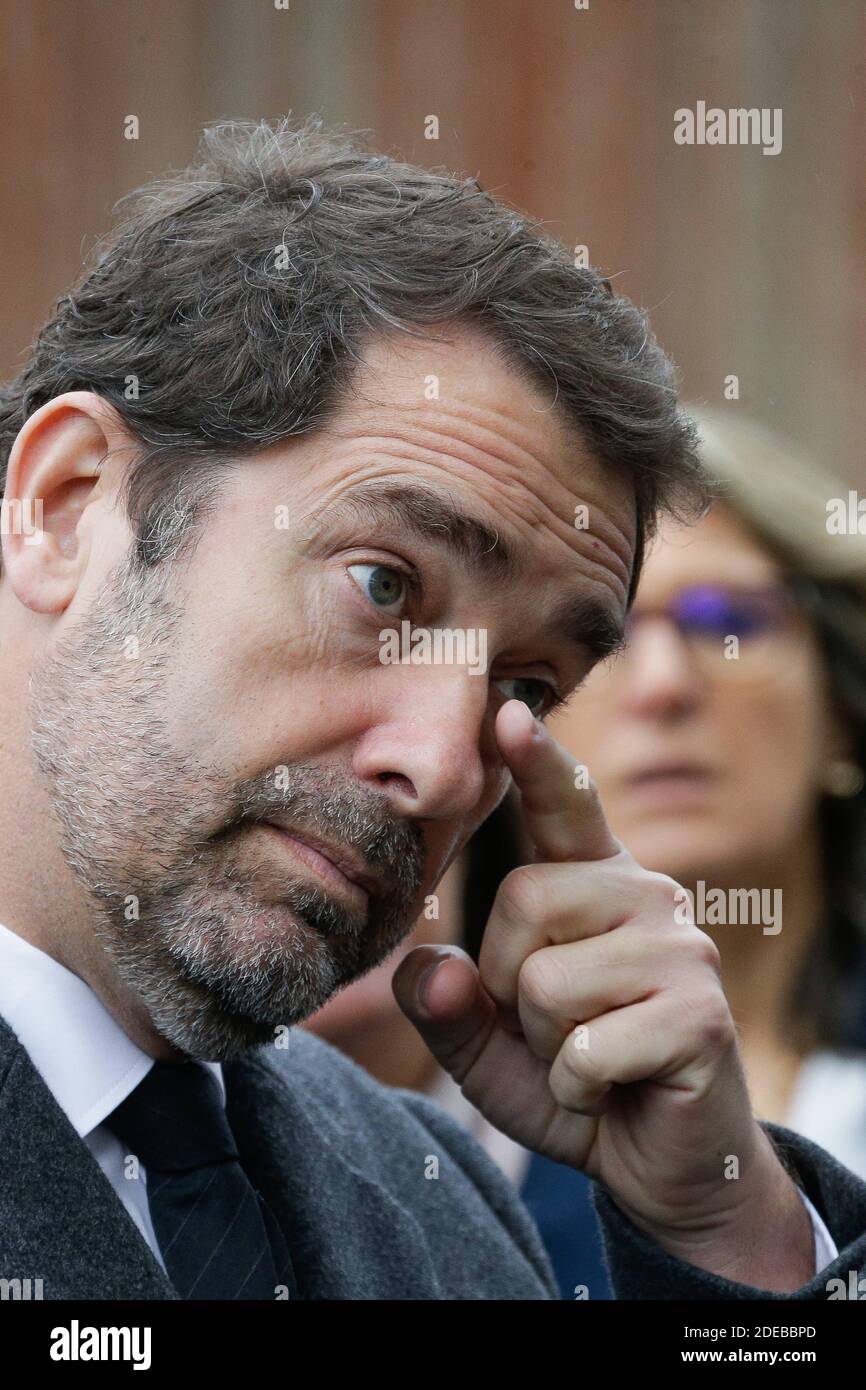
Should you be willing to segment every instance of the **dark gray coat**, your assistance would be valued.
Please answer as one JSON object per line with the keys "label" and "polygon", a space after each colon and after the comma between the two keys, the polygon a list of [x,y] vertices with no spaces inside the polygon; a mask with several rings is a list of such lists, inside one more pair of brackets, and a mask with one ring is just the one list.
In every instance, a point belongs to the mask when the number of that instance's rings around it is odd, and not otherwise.
{"label": "dark gray coat", "polygon": [[[533,1222],[503,1175],[473,1139],[436,1105],[415,1093],[384,1088],[332,1047],[304,1030],[295,1029],[286,1050],[268,1049],[224,1065],[228,1115],[245,1168],[280,1220],[290,1246],[302,1297],[318,1299],[554,1299],[559,1294]],[[177,1299],[176,1293],[88,1149],[76,1134],[11,1029],[0,1018],[0,1279],[42,1279],[44,1299]],[[674,1262],[639,1234],[598,1186],[595,1190],[617,1291],[623,1297],[732,1297],[760,1294]],[[795,1153],[812,1195],[840,1246],[857,1241],[838,1261],[840,1267],[866,1262],[866,1186],[812,1144],[793,1139]],[[828,1271],[798,1297],[823,1297]]]}

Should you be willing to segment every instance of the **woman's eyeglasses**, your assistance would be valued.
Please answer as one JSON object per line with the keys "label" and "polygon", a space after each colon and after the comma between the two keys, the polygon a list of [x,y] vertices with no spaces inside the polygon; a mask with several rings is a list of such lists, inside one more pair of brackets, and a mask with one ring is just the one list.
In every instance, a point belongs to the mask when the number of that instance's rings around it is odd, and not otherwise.
{"label": "woman's eyeglasses", "polygon": [[739,676],[770,674],[790,651],[791,639],[802,637],[802,611],[808,596],[795,580],[766,586],[749,588],[718,584],[702,584],[683,588],[662,606],[639,606],[626,616],[625,631],[627,643],[647,619],[663,618],[672,623],[693,652],[713,674]]}

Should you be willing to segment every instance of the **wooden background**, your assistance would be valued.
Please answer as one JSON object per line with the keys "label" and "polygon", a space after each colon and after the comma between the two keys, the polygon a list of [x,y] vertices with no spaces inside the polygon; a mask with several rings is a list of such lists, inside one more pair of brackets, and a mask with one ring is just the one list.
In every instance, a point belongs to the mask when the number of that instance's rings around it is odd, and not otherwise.
{"label": "wooden background", "polygon": [[[726,373],[739,375],[742,402],[753,414],[787,431],[852,483],[866,484],[866,389],[866,175],[864,171],[866,4],[861,0],[589,0],[588,11],[576,11],[573,0],[290,0],[288,11],[258,0],[4,0],[0,25],[3,105],[0,132],[2,170],[0,375],[17,371],[33,334],[78,270],[83,252],[109,223],[114,199],[151,177],[193,157],[201,125],[218,118],[321,114],[327,119],[372,129],[378,147],[414,161],[478,175],[483,185],[540,218],[570,246],[584,242],[621,291],[650,309],[657,334],[679,364],[686,395],[719,402]],[[701,100],[709,106],[783,108],[783,150],[772,158],[756,147],[676,146],[673,111]],[[138,141],[124,139],[124,118],[133,113],[141,121]],[[424,118],[439,116],[440,140],[424,139]]]}

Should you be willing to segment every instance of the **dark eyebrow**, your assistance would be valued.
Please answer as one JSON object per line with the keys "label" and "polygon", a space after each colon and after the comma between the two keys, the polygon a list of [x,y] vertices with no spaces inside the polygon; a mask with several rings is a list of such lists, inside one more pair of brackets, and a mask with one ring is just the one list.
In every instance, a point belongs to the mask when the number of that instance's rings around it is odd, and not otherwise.
{"label": "dark eyebrow", "polygon": [[422,487],[372,481],[351,489],[326,506],[320,516],[320,522],[339,512],[374,521],[389,521],[402,531],[408,530],[422,540],[441,540],[468,568],[488,579],[500,581],[515,577],[518,569],[512,550],[496,531],[479,519],[465,512],[456,500],[446,493]]}
{"label": "dark eyebrow", "polygon": [[602,660],[621,650],[625,646],[624,624],[612,613],[608,606],[591,594],[575,594],[564,597],[555,606],[548,625],[551,631],[561,632],[570,643],[589,651],[596,660]]}
{"label": "dark eyebrow", "polygon": [[[420,486],[370,480],[346,491],[324,507],[317,517],[314,531],[341,514],[377,522],[390,522],[402,531],[409,531],[424,541],[441,541],[472,571],[487,579],[501,581],[516,578],[520,569],[513,549],[499,534],[482,520],[464,511],[458,501],[445,492]],[[592,594],[576,593],[560,598],[544,628],[600,661],[624,646],[624,627],[606,604]]]}

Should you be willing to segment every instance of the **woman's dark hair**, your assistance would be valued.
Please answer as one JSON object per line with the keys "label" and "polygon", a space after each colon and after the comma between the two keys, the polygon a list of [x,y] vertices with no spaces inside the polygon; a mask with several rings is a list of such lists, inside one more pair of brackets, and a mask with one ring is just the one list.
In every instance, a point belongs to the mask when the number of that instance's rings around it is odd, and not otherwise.
{"label": "woman's dark hair", "polygon": [[327,131],[316,115],[302,124],[224,121],[205,129],[197,163],[128,195],[131,215],[102,241],[76,287],[59,300],[18,379],[0,388],[0,492],[12,443],[31,412],[65,391],[90,389],[111,404],[143,451],[127,475],[124,499],[136,538],[135,559],[144,567],[174,555],[224,471],[269,445],[325,426],[349,391],[362,351],[372,335],[388,332],[429,335],[437,325],[467,322],[487,329],[493,346],[518,373],[548,394],[577,441],[635,487],[638,528],[635,574],[658,511],[692,515],[704,502],[693,424],[677,405],[673,366],[649,332],[645,315],[537,225],[482,189],[477,180],[419,168],[364,149],[363,132]]}
{"label": "woman's dark hair", "polygon": [[[866,1049],[866,786],[851,797],[824,795],[820,808],[825,886],[823,924],[813,935],[787,1003],[785,1021],[791,1037],[805,1047],[816,1042],[826,1047]],[[822,651],[831,701],[850,733],[852,759],[866,774],[866,612],[863,595],[845,584],[832,581],[801,581],[793,586],[799,590]]]}

